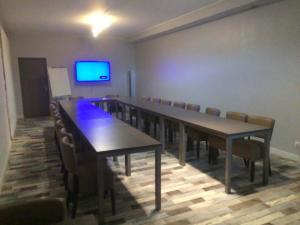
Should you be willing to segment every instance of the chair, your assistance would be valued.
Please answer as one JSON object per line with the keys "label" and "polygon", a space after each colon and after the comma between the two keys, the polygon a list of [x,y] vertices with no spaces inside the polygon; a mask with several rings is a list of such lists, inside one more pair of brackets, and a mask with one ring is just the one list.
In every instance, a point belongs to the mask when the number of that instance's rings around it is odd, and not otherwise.
{"label": "chair", "polygon": [[[264,141],[262,140],[264,137],[260,135],[258,135],[254,137],[250,137],[247,139],[237,139],[233,141],[232,150],[232,154],[250,162],[250,181],[252,182],[254,181],[255,173],[255,162],[258,160],[262,160],[264,155]],[[273,131],[275,123],[275,120],[271,118],[253,115],[248,115],[247,122],[250,123],[271,128],[273,133]],[[225,141],[222,142],[217,142],[218,145],[214,144],[218,149],[224,150],[226,149],[225,145]],[[271,167],[269,167],[269,173],[271,176]]]}
{"label": "chair", "polygon": [[[179,129],[178,123],[173,123],[172,121],[168,121],[167,123],[167,127],[169,132],[168,131],[169,142],[172,143],[173,141],[173,135],[175,131],[176,133]],[[185,109],[186,105],[186,103],[184,102],[179,102],[175,101],[173,104],[173,107],[178,108]]]}
{"label": "chair", "polygon": [[70,96],[69,95],[68,100],[77,100],[84,99],[84,96]]}
{"label": "chair", "polygon": [[161,104],[159,103],[161,103],[161,99],[159,98],[152,98],[152,102],[155,103]]}
{"label": "chair", "polygon": [[160,104],[165,105],[171,106],[172,105],[172,101],[163,99],[161,99]]}
{"label": "chair", "polygon": [[[225,149],[226,143],[227,142],[223,139],[216,136],[209,135],[208,141],[209,145],[209,163],[211,163],[214,161],[215,161],[219,154],[218,149]],[[248,117],[248,115],[244,113],[236,112],[227,112],[226,114],[226,118],[228,119],[235,120],[243,122],[246,122]]]}
{"label": "chair", "polygon": [[[209,150],[208,145],[208,135],[199,131],[196,129],[195,129],[188,127],[186,132],[187,132],[188,141],[187,142],[187,149],[189,149],[189,147],[193,145],[193,142],[195,139],[196,143],[196,147],[197,159],[201,158],[200,157],[200,142],[205,142],[207,152]],[[220,117],[220,110],[216,108],[208,107],[207,109],[206,107],[205,113],[208,115]],[[193,107],[197,108],[196,106]]]}
{"label": "chair", "polygon": [[[79,164],[77,158],[74,145],[71,142],[69,138],[66,136],[61,139],[62,149],[62,153],[65,166],[68,173],[68,184],[67,205],[72,202],[72,217],[74,218],[76,215],[78,200],[79,197],[85,197],[97,194],[97,163],[93,163]],[[114,185],[114,177],[113,173],[106,164],[104,173],[105,179],[105,191],[110,191],[111,201],[112,213],[115,214],[115,208]]]}
{"label": "chair", "polygon": [[[114,103],[109,103],[108,101],[107,105],[107,109],[110,114],[114,113],[119,113],[122,112],[123,109],[122,106],[118,105],[117,110],[117,112],[116,112],[116,108]],[[108,94],[104,96],[107,98],[119,98],[119,95],[117,94]]]}
{"label": "chair", "polygon": [[3,225],[48,225],[65,221],[65,208],[63,199],[51,198],[43,198],[39,199],[23,201],[23,200],[19,202],[0,206],[0,224]]}
{"label": "chair", "polygon": [[200,107],[201,109],[200,105],[192,104],[187,104],[186,106],[186,110],[198,112],[200,112]]}
{"label": "chair", "polygon": [[173,104],[173,107],[184,109],[185,109],[186,105],[186,103],[184,102],[178,102],[176,100]]}
{"label": "chair", "polygon": [[210,107],[207,107],[205,113],[209,115],[216,116],[218,116],[219,118],[221,111],[219,109]]}

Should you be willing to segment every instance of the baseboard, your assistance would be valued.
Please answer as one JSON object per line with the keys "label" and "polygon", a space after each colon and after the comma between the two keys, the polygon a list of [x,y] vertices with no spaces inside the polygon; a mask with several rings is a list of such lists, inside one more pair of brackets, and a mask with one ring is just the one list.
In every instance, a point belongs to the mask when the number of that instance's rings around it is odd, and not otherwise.
{"label": "baseboard", "polygon": [[2,159],[3,161],[0,165],[2,165],[2,167],[0,169],[0,195],[1,193],[3,181],[7,166],[8,162],[8,160],[9,156],[12,143],[10,143],[8,147],[8,151]]}
{"label": "baseboard", "polygon": [[300,155],[299,155],[295,153],[288,152],[283,150],[272,147],[271,146],[270,152],[273,154],[277,155],[281,157],[295,161],[300,161]]}

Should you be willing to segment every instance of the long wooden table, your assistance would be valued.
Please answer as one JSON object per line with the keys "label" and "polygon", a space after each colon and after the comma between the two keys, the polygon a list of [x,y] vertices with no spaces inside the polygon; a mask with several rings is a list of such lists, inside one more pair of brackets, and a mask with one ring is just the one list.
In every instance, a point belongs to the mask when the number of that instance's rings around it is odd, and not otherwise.
{"label": "long wooden table", "polygon": [[104,223],[104,208],[103,210],[104,202],[103,198],[104,188],[104,169],[105,157],[110,156],[121,155],[125,154],[126,158],[126,174],[130,174],[130,157],[128,157],[130,153],[135,153],[147,151],[155,151],[155,198],[156,210],[160,210],[161,206],[161,143],[138,130],[121,121],[107,113],[103,110],[93,105],[92,104],[93,99],[85,99],[83,100],[64,100],[60,101],[60,107],[63,113],[69,118],[85,140],[87,141],[97,154],[98,206],[99,215],[98,216],[100,224]]}
{"label": "long wooden table", "polygon": [[137,111],[137,117],[139,129],[141,129],[141,112],[143,112],[159,117],[160,125],[160,140],[162,144],[162,149],[165,149],[165,119],[170,120],[179,124],[179,160],[181,165],[185,166],[186,150],[186,133],[185,131],[186,127],[192,127],[202,132],[220,137],[226,140],[226,152],[225,175],[225,190],[227,194],[231,192],[232,157],[232,143],[234,139],[258,135],[264,135],[265,151],[263,162],[263,183],[268,185],[268,177],[270,146],[270,142],[272,131],[271,129],[266,127],[219,117],[217,117],[201,113],[182,109],[160,104],[155,103],[142,99],[131,97],[121,97],[113,100],[117,104],[121,104],[125,106],[134,107]]}

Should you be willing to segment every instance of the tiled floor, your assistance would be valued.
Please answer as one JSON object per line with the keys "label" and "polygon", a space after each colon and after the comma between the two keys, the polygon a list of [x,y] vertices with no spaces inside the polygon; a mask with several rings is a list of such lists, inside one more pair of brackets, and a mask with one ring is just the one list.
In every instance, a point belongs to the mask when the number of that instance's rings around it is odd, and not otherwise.
{"label": "tiled floor", "polygon": [[[127,178],[124,174],[124,158],[119,156],[119,164],[112,165],[118,177],[116,184],[117,214],[113,217],[110,212],[110,201],[105,202],[107,224],[204,224],[208,225],[221,224],[272,224],[276,225],[291,224],[300,224],[300,176],[299,163],[272,155],[272,165],[273,175],[268,186],[261,186],[261,165],[257,166],[256,182],[251,184],[248,179],[248,172],[239,158],[233,159],[233,183],[234,193],[229,195],[224,193],[224,158],[222,154],[216,165],[207,165],[207,156],[205,152],[201,152],[201,160],[196,160],[192,151],[188,153],[188,164],[184,167],[179,166],[176,156],[176,147],[162,155],[162,210],[158,212],[154,211],[154,157],[152,153],[134,154],[132,158],[132,176]],[[53,132],[52,121],[48,119],[28,119],[19,121],[6,172],[0,198],[0,204],[45,196],[51,196],[64,197],[59,158],[53,142]],[[80,202],[78,214],[96,213],[96,197],[91,198]]]}

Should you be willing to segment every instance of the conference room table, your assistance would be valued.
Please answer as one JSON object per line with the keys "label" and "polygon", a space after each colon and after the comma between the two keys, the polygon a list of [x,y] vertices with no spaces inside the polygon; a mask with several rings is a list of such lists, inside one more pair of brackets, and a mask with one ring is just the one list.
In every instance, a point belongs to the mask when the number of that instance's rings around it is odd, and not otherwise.
{"label": "conference room table", "polygon": [[[141,129],[141,119],[142,112],[155,116],[159,118],[160,136],[160,141],[162,144],[162,149],[165,150],[165,119],[179,124],[179,161],[182,166],[184,166],[186,162],[186,127],[191,127],[200,131],[208,135],[218,136],[226,141],[225,177],[225,189],[226,193],[231,193],[232,158],[232,145],[234,139],[242,138],[259,135],[264,137],[263,180],[264,185],[268,184],[269,168],[270,142],[272,131],[270,128],[253,124],[209,115],[202,113],[186,110],[166,105],[151,102],[141,98],[129,97],[120,97],[110,101],[115,103],[117,108],[120,105],[126,106],[135,108],[137,112],[138,129]],[[122,117],[124,119],[125,110],[123,110]]]}
{"label": "conference room table", "polygon": [[[96,153],[97,155],[97,168],[98,202],[98,216],[99,224],[104,223],[104,201],[103,197],[104,189],[104,168],[105,158],[109,156],[123,155],[128,156],[132,153],[137,153],[149,151],[155,151],[155,209],[160,211],[161,205],[161,143],[158,141],[109,114],[102,109],[92,104],[93,99],[82,99],[78,100],[63,100],[59,101],[61,113],[69,119],[80,134]],[[130,157],[126,157],[125,161],[126,167],[126,174],[130,174],[131,167],[130,164]]]}

